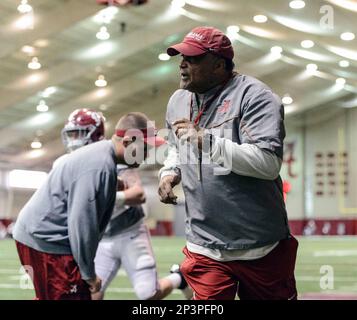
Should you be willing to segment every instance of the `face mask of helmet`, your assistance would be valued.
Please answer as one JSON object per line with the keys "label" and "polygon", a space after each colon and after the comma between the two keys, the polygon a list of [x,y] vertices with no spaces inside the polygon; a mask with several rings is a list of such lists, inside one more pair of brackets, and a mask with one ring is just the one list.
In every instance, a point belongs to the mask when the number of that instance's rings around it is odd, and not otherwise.
{"label": "face mask of helmet", "polygon": [[91,138],[92,133],[96,130],[96,126],[91,126],[85,129],[74,129],[72,128],[69,130],[65,128],[62,131],[62,137],[63,143],[66,148],[68,152],[72,152],[81,147],[93,142]]}

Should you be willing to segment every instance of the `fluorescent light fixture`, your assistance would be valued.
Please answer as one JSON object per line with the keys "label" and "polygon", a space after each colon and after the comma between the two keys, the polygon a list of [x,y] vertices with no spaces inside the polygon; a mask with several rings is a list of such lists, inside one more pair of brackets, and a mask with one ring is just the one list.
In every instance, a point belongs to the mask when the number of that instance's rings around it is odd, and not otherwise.
{"label": "fluorescent light fixture", "polygon": [[33,9],[31,5],[29,5],[27,0],[21,0],[21,4],[17,7],[17,10],[21,13],[28,13],[32,11]]}
{"label": "fluorescent light fixture", "polygon": [[350,65],[349,61],[345,60],[341,60],[339,63],[339,66],[343,68],[346,68],[350,66]]}
{"label": "fluorescent light fixture", "polygon": [[352,11],[357,12],[357,2],[356,4],[355,0],[326,0],[329,2],[333,4],[341,7],[348,10]]}
{"label": "fluorescent light fixture", "polygon": [[253,18],[253,20],[257,23],[263,23],[267,22],[268,19],[267,16],[263,15],[255,15]]}
{"label": "fluorescent light fixture", "polygon": [[355,39],[355,34],[351,32],[345,32],[341,34],[340,37],[342,40],[347,41],[351,41]]}
{"label": "fluorescent light fixture", "polygon": [[108,7],[100,11],[101,14],[112,16],[116,15],[119,11],[119,9],[117,7],[112,5],[113,6],[108,6]]}
{"label": "fluorescent light fixture", "polygon": [[34,139],[34,141],[32,141],[31,146],[32,149],[38,149],[42,148],[42,144],[38,139]]}
{"label": "fluorescent light fixture", "polygon": [[286,94],[282,99],[283,104],[285,105],[289,105],[293,103],[293,100],[289,94]]}
{"label": "fluorescent light fixture", "polygon": [[274,46],[270,49],[271,53],[278,55],[282,55],[281,54],[283,51],[282,47],[278,46]]}
{"label": "fluorescent light fixture", "polygon": [[34,44],[35,46],[43,48],[43,47],[47,47],[49,45],[49,41],[46,39],[39,39],[35,41]]}
{"label": "fluorescent light fixture", "polygon": [[327,28],[321,28],[321,27],[318,23],[314,23],[307,21],[303,20],[303,18],[297,19],[299,18],[292,18],[287,16],[275,15],[271,15],[271,19],[273,19],[280,24],[281,24],[288,28],[299,31],[309,34],[324,35],[330,35],[331,31]]}
{"label": "fluorescent light fixture", "polygon": [[186,5],[186,1],[184,0],[172,0],[171,4],[173,8],[177,9],[181,9],[182,8]]}
{"label": "fluorescent light fixture", "polygon": [[33,70],[37,70],[41,68],[41,64],[39,62],[37,57],[33,57],[30,63],[28,63],[28,68]]}
{"label": "fluorescent light fixture", "polygon": [[37,105],[36,110],[39,112],[46,112],[50,109],[49,108],[46,104],[45,100],[40,100],[39,104]]}
{"label": "fluorescent light fixture", "polygon": [[96,37],[100,40],[108,40],[110,37],[110,35],[107,29],[107,27],[103,26],[99,29],[101,30],[96,34]]}
{"label": "fluorescent light fixture", "polygon": [[76,58],[80,60],[83,59],[99,59],[111,54],[118,46],[118,44],[113,42],[114,41],[108,41],[102,42],[90,48],[83,51],[81,51],[77,54]]}
{"label": "fluorescent light fixture", "polygon": [[292,49],[291,52],[295,55],[308,60],[311,60],[319,62],[335,62],[335,58],[330,57],[330,56],[306,50],[300,49]]}
{"label": "fluorescent light fixture", "polygon": [[43,184],[47,177],[47,173],[45,172],[39,171],[21,170],[17,170],[17,169],[9,172],[9,186],[12,188],[39,189],[38,188]]}
{"label": "fluorescent light fixture", "polygon": [[306,66],[306,70],[310,73],[314,73],[318,70],[318,66],[315,64],[309,64]]}
{"label": "fluorescent light fixture", "polygon": [[47,98],[53,94],[57,91],[57,88],[53,86],[51,87],[49,87],[44,90],[42,94],[42,97]]}
{"label": "fluorescent light fixture", "polygon": [[107,81],[105,79],[104,75],[99,75],[97,80],[95,81],[95,85],[98,87],[105,87],[107,85]]}
{"label": "fluorescent light fixture", "polygon": [[244,31],[257,36],[269,39],[279,39],[283,36],[282,35],[276,32],[273,32],[268,30],[264,28],[260,28],[251,26],[242,26],[242,28]]}
{"label": "fluorescent light fixture", "polygon": [[228,26],[226,30],[226,33],[228,37],[231,41],[237,40],[238,38],[238,34],[240,30],[239,26],[233,25],[229,26]]}
{"label": "fluorescent light fixture", "polygon": [[159,53],[158,59],[162,61],[166,61],[170,60],[171,57],[166,53],[161,53],[160,55]]}
{"label": "fluorescent light fixture", "polygon": [[42,112],[38,114],[37,114],[26,120],[25,124],[24,125],[29,128],[34,127],[38,128],[39,126],[43,126],[53,120],[54,116],[51,112]]}
{"label": "fluorescent light fixture", "polygon": [[346,79],[342,78],[337,78],[336,80],[336,84],[343,87],[346,83]]}
{"label": "fluorescent light fixture", "polygon": [[107,95],[108,93],[106,89],[99,89],[95,92],[95,95],[97,98],[101,98]]}
{"label": "fluorescent light fixture", "polygon": [[94,16],[94,21],[99,24],[104,24],[102,23],[108,24],[113,20],[115,16],[119,11],[120,10],[116,7],[114,6],[110,6],[105,9],[101,10],[98,14]]}
{"label": "fluorescent light fixture", "polygon": [[31,55],[35,52],[35,48],[31,46],[27,45],[23,46],[23,48],[22,46],[21,51],[27,54]]}
{"label": "fluorescent light fixture", "polygon": [[39,148],[41,149],[34,149],[28,152],[24,155],[24,157],[29,159],[33,159],[41,157],[45,154],[45,152],[44,148]]}
{"label": "fluorescent light fixture", "polygon": [[229,26],[227,28],[227,33],[233,33],[231,34],[239,33],[240,29],[239,26],[233,25]]}
{"label": "fluorescent light fixture", "polygon": [[34,73],[36,74],[32,74],[27,77],[25,81],[28,84],[34,84],[40,82],[44,78],[42,74],[40,73]]}
{"label": "fluorescent light fixture", "polygon": [[351,60],[353,60],[357,61],[357,51],[355,50],[351,50],[340,47],[338,47],[327,45],[326,47],[329,51],[342,57]]}
{"label": "fluorescent light fixture", "polygon": [[29,29],[33,29],[34,27],[34,17],[32,12],[22,15],[19,19],[16,20],[14,26],[18,29],[24,30]]}
{"label": "fluorescent light fixture", "polygon": [[306,49],[312,48],[314,46],[314,42],[311,40],[304,40],[301,42],[301,46]]}
{"label": "fluorescent light fixture", "polygon": [[301,9],[305,7],[305,2],[301,0],[293,0],[292,2],[291,0],[289,4],[290,8],[295,9]]}

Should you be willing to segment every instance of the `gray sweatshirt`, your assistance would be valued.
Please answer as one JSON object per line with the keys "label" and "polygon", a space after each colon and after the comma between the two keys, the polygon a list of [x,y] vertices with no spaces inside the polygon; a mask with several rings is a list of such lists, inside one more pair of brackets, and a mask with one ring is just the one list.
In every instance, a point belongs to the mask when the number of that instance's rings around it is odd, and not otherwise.
{"label": "gray sweatshirt", "polygon": [[79,267],[83,280],[95,279],[94,259],[98,244],[110,219],[115,202],[117,177],[116,166],[116,158],[112,141],[105,140],[81,148],[65,157],[52,169],[46,181],[34,194],[21,211],[16,222],[13,234],[15,240],[24,244],[38,251],[55,254],[72,254]]}
{"label": "gray sweatshirt", "polygon": [[[283,107],[279,98],[264,84],[256,79],[243,75],[236,75],[230,80],[211,106],[203,114],[198,126],[208,129],[214,137],[211,155],[204,154],[201,167],[202,179],[198,179],[198,162],[195,150],[180,143],[173,133],[169,134],[170,149],[169,156],[170,160],[161,171],[161,176],[174,173],[181,176],[186,200],[186,233],[188,242],[203,247],[216,250],[249,250],[275,244],[279,240],[290,237],[279,172],[283,151],[283,140],[285,136]],[[169,101],[166,118],[167,127],[171,130],[173,121],[184,118],[194,119],[200,107],[192,94],[185,90],[177,90]],[[200,98],[206,102],[217,93],[218,88],[214,88]],[[270,167],[269,163],[275,168],[271,172],[264,167]],[[193,106],[192,113],[189,105]]]}

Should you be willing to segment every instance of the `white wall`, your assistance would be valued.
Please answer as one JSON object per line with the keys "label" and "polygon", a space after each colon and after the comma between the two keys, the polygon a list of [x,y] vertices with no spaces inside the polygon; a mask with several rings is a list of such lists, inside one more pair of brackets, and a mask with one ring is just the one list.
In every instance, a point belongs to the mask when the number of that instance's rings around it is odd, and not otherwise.
{"label": "white wall", "polygon": [[[287,199],[288,214],[291,219],[302,218],[334,218],[357,217],[357,109],[342,109],[338,112],[333,114],[326,120],[311,119],[306,115],[306,125],[294,126],[291,122],[287,129],[287,133],[283,168],[281,172],[283,179],[289,180],[292,185],[292,190]],[[296,160],[292,167],[297,177],[289,177],[287,168],[288,146],[292,141],[296,144],[294,156]],[[338,184],[343,183],[348,180],[346,187],[347,194],[342,196]],[[347,152],[347,166],[343,166],[345,159],[340,157],[341,152]],[[324,192],[322,196],[316,195],[318,191]],[[342,173],[347,170],[347,177]],[[329,153],[335,157],[328,157]],[[322,176],[315,176],[318,172]],[[336,185],[329,185],[333,181]],[[330,172],[335,176],[329,176]],[[319,181],[323,185],[318,185]],[[319,153],[322,157],[318,158]]]}

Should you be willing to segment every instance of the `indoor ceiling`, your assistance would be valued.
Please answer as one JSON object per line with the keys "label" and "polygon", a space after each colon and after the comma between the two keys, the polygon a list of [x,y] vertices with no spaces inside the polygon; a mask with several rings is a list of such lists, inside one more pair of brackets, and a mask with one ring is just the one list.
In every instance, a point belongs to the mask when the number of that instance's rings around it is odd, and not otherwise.
{"label": "indoor ceiling", "polygon": [[[167,101],[178,85],[179,78],[178,67],[179,57],[163,61],[158,59],[159,54],[166,52],[167,46],[177,42],[193,27],[201,25],[212,25],[226,31],[227,27],[236,25],[227,32],[233,41],[236,53],[235,62],[238,71],[258,78],[266,83],[283,98],[287,95],[293,100],[286,99],[286,117],[290,120],[312,110],[333,110],[357,106],[357,39],[346,41],[341,39],[341,33],[356,32],[357,1],[345,0],[305,0],[305,8],[295,9],[290,7],[290,0],[188,0],[183,8],[175,7],[170,0],[149,0],[147,4],[139,6],[111,7],[103,12],[106,7],[93,0],[27,0],[33,9],[30,13],[21,13],[16,9],[21,0],[0,0],[0,42],[0,168],[20,168],[49,170],[54,159],[64,152],[60,137],[60,132],[69,113],[79,107],[94,108],[103,112],[107,120],[107,137],[111,134],[115,123],[122,114],[128,111],[143,111],[156,121],[157,128],[163,127]],[[111,36],[106,40],[100,40],[95,36],[104,25]],[[94,83],[100,75],[104,75],[107,82],[107,87],[97,88]],[[29,69],[28,64],[34,57],[38,58],[41,68],[36,70]],[[49,108],[48,112],[39,112],[35,109],[42,99]],[[36,137],[42,142],[42,149],[31,149],[31,143]],[[267,16],[267,21],[261,24],[253,20],[256,15]],[[312,40],[314,45],[310,48],[302,48],[302,40]],[[317,64],[317,71],[306,71],[307,64]],[[343,59],[346,66],[339,65]],[[308,47],[313,43],[303,42]],[[175,0],[176,5],[184,2]]]}

